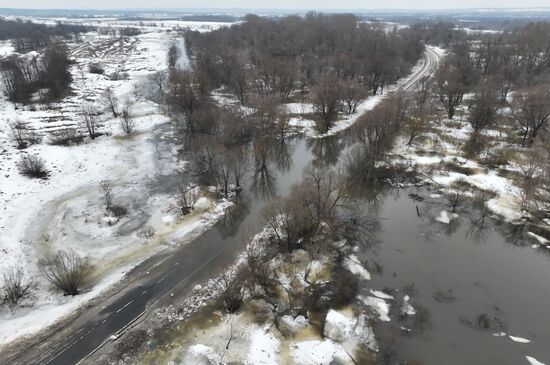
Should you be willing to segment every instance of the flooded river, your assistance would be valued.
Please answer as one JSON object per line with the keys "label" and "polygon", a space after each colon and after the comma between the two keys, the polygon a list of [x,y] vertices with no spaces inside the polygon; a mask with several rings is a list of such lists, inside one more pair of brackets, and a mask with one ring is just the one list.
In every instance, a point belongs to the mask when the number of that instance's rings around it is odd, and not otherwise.
{"label": "flooded river", "polygon": [[[402,190],[385,198],[379,212],[381,228],[378,234],[379,243],[373,252],[363,252],[363,259],[371,263],[375,260],[381,267],[368,286],[376,289],[408,287],[412,295],[412,302],[421,318],[418,329],[409,334],[400,328],[403,324],[397,320],[379,326],[377,335],[385,347],[387,363],[398,363],[447,364],[529,364],[525,356],[531,356],[544,363],[550,363],[550,322],[548,318],[550,299],[550,266],[548,249],[531,247],[533,243],[517,236],[512,227],[486,218],[484,225],[476,223],[478,212],[468,209],[459,213],[460,217],[449,225],[434,221],[441,210],[448,209],[443,198],[431,198],[428,190]],[[530,343],[514,342],[508,335],[529,339]],[[422,201],[412,199],[407,195],[412,192],[426,198]]]}

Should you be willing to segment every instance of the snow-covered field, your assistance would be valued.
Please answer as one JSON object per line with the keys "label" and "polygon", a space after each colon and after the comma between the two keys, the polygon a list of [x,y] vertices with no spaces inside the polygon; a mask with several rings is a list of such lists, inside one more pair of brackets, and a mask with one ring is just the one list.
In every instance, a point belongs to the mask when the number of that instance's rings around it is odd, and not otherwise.
{"label": "snow-covered field", "polygon": [[[169,244],[175,237],[182,241],[211,225],[223,214],[227,201],[216,202],[205,197],[200,200],[193,214],[180,220],[172,208],[172,196],[166,192],[151,192],[157,176],[176,171],[185,174],[185,161],[179,161],[177,148],[160,149],[160,144],[169,145],[163,128],[170,120],[161,113],[158,105],[145,97],[147,76],[167,68],[166,54],[171,43],[183,44],[181,37],[170,30],[175,27],[207,31],[225,25],[220,23],[174,22],[142,27],[143,34],[127,38],[110,38],[97,32],[85,34],[80,42],[69,44],[70,54],[76,63],[71,70],[73,77],[73,92],[58,103],[33,107],[19,105],[17,109],[0,95],[0,208],[0,269],[23,268],[26,278],[37,282],[33,306],[15,310],[12,314],[3,308],[0,312],[0,344],[6,344],[21,335],[32,333],[68,314],[117,282],[134,266]],[[120,130],[119,121],[106,111],[100,116],[100,131],[103,135],[93,140],[85,138],[83,143],[71,146],[48,145],[49,132],[71,128],[81,128],[81,107],[88,104],[103,110],[97,100],[107,88],[111,88],[122,104],[129,104],[136,131],[128,137]],[[52,289],[38,273],[37,261],[60,249],[70,249],[89,259],[96,269],[89,287],[78,297],[66,297]],[[35,154],[44,159],[50,172],[48,180],[31,179],[19,174],[18,167],[20,155]],[[113,181],[114,203],[127,207],[129,213],[115,222],[107,217],[99,190],[99,182],[106,179]],[[43,136],[42,142],[19,151],[11,135],[10,124],[17,120],[25,123],[28,128]],[[70,21],[105,27],[139,26],[132,23],[112,19],[74,20]],[[88,64],[99,61],[105,69],[105,75],[88,73]],[[155,238],[147,239],[138,236],[139,228],[151,226],[156,232]],[[13,53],[13,47],[7,42],[1,42],[0,57]],[[129,75],[116,81],[107,76],[116,72]],[[184,67],[187,63],[184,52],[177,65]],[[44,18],[37,21],[54,22],[59,19]]]}

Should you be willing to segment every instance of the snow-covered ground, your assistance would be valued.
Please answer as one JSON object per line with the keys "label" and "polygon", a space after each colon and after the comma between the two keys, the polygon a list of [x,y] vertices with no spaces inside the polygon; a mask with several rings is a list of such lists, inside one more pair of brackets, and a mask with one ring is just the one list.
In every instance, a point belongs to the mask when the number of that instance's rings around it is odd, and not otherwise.
{"label": "snow-covered ground", "polygon": [[[181,37],[168,29],[186,26],[199,30],[212,30],[224,24],[177,22],[155,27],[145,27],[142,35],[123,39],[112,39],[96,32],[85,34],[80,42],[69,44],[70,54],[77,61],[71,70],[73,77],[73,92],[58,103],[33,107],[19,105],[17,109],[0,95],[0,203],[0,269],[21,267],[27,278],[37,282],[33,307],[19,308],[12,313],[0,309],[0,344],[8,343],[19,336],[37,331],[70,313],[120,280],[132,267],[165,247],[173,240],[183,241],[214,223],[230,203],[201,198],[194,213],[182,220],[173,210],[171,194],[151,191],[157,176],[172,171],[185,171],[185,161],[179,161],[177,149],[159,150],[159,141],[167,137],[159,131],[170,120],[161,113],[157,104],[145,98],[147,76],[167,68],[166,53],[171,42],[182,43]],[[61,249],[70,249],[89,259],[96,269],[89,285],[82,295],[67,298],[52,288],[38,273],[38,260]],[[70,128],[81,128],[81,107],[87,104],[104,111],[100,118],[100,132],[105,134],[93,140],[85,138],[83,143],[71,146],[48,145],[48,132]],[[122,104],[129,103],[136,131],[127,137],[121,130],[118,123],[98,102],[99,96],[110,86]],[[23,177],[18,170],[20,155],[35,154],[44,159],[50,172],[47,180]],[[129,214],[117,220],[107,219],[98,185],[105,178],[113,182],[114,203],[126,206]],[[43,141],[24,150],[16,150],[9,125],[16,120],[26,123],[28,128],[43,136]],[[114,19],[106,23],[94,19],[94,26],[129,26],[133,24]],[[106,72],[102,75],[88,73],[88,64],[100,61]],[[151,226],[157,234],[149,240],[139,236],[138,231],[143,226]],[[15,52],[9,43],[3,41],[0,45],[0,57]],[[115,72],[128,74],[127,78],[116,80],[107,77]],[[184,68],[187,63],[184,52],[177,64]]]}

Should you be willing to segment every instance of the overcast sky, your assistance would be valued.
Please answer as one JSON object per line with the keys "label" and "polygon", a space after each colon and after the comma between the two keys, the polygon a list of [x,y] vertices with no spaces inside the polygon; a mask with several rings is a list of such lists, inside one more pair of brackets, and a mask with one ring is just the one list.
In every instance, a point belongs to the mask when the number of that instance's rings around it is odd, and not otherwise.
{"label": "overcast sky", "polygon": [[45,9],[54,8],[77,9],[88,9],[137,8],[251,8],[258,9],[262,8],[279,9],[444,9],[471,8],[550,7],[550,0],[462,0],[456,1],[434,0],[319,0],[206,0],[199,1],[193,0],[69,0],[0,0],[0,7],[9,8],[32,8]]}

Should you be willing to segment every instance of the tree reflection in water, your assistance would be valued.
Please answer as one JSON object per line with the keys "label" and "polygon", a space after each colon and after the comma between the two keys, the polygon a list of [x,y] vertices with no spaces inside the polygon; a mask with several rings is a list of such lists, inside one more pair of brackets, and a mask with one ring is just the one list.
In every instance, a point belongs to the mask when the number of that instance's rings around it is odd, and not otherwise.
{"label": "tree reflection in water", "polygon": [[343,139],[339,136],[335,135],[322,138],[313,138],[307,140],[307,147],[311,149],[311,151],[314,156],[313,164],[318,167],[325,166],[333,166],[337,164],[340,156],[342,152],[345,147],[345,143]]}
{"label": "tree reflection in water", "polygon": [[[276,182],[276,177],[270,156],[273,151],[273,140],[266,138],[262,138],[252,141],[253,149],[254,164],[253,168],[251,190],[257,197],[268,199],[277,195],[278,188]],[[283,152],[288,152],[288,149],[283,149]],[[290,156],[286,158],[290,161]],[[284,157],[281,161],[285,161]]]}

